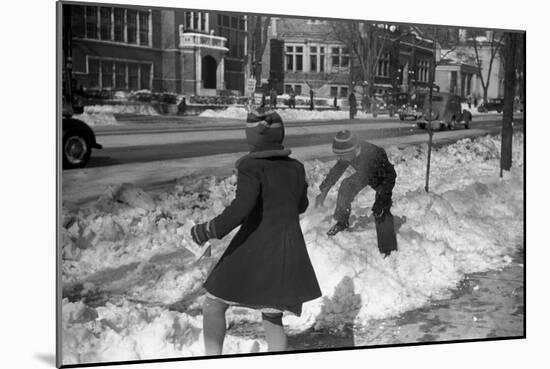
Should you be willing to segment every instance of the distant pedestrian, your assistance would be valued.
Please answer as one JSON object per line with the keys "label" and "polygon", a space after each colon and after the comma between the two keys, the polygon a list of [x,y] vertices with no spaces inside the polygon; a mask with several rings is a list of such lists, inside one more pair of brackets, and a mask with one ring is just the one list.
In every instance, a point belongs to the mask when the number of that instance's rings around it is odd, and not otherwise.
{"label": "distant pedestrian", "polygon": [[270,92],[270,105],[272,108],[276,108],[277,104],[277,93],[275,89],[273,87]]}
{"label": "distant pedestrian", "polygon": [[474,98],[474,99],[473,103],[474,101],[474,106],[477,107],[478,105],[478,99],[476,95]]}
{"label": "distant pedestrian", "polygon": [[327,232],[328,236],[333,236],[349,227],[349,219],[351,211],[351,204],[358,193],[368,186],[376,191],[374,204],[371,209],[375,220],[378,243],[378,247],[381,253],[387,256],[393,251],[397,250],[397,244],[393,220],[393,216],[390,211],[392,203],[392,192],[395,185],[396,175],[394,167],[390,162],[384,149],[380,147],[365,141],[359,141],[348,129],[337,133],[333,141],[332,149],[338,158],[336,164],[332,167],[320,186],[320,193],[316,199],[315,207],[322,206],[327,195],[332,186],[336,184],[349,166],[356,171],[341,182],[338,192],[336,209],[333,216],[336,222]]}
{"label": "distant pedestrian", "polygon": [[336,95],[334,98],[333,104],[335,109],[338,109],[338,100]]}
{"label": "distant pedestrian", "polygon": [[314,93],[312,88],[310,88],[310,110],[314,111]]}
{"label": "distant pedestrian", "polygon": [[220,215],[209,221],[195,226],[191,230],[192,239],[200,245],[213,238],[221,239],[234,229],[240,227],[206,280],[203,286],[207,293],[203,305],[203,334],[206,355],[221,355],[226,331],[225,313],[229,306],[240,306],[260,311],[269,351],[284,351],[287,347],[287,341],[282,322],[283,312],[287,311],[299,316],[304,302],[320,297],[321,293],[317,279],[309,257],[301,228],[299,215],[307,209],[308,203],[306,177],[303,164],[297,160],[289,157],[290,151],[283,147],[284,129],[283,122],[277,113],[259,109],[247,115],[246,135],[250,153],[239,159],[235,165],[238,171],[235,198]]}
{"label": "distant pedestrian", "polygon": [[348,98],[349,106],[349,112],[350,120],[354,119],[355,116],[357,112],[357,103],[355,95],[353,91],[352,91],[349,96]]}
{"label": "distant pedestrian", "polygon": [[260,108],[261,106],[263,109],[266,105],[266,96],[265,91],[262,91],[261,102]]}
{"label": "distant pedestrian", "polygon": [[293,109],[294,107],[295,109],[295,96],[296,96],[293,88],[290,88],[289,95],[289,108]]}

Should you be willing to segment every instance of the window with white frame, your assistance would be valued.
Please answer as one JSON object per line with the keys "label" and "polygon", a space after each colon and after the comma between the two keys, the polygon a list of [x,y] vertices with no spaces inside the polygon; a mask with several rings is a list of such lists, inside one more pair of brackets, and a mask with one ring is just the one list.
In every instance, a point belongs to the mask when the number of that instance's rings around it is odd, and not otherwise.
{"label": "window with white frame", "polygon": [[286,71],[291,72],[303,71],[303,63],[304,45],[287,45],[285,51],[286,49],[286,61],[285,65],[286,67]]}
{"label": "window with white frame", "polygon": [[349,68],[349,61],[350,63],[349,53],[348,49],[344,47],[330,47],[331,57],[331,64],[333,70],[338,70],[345,69]]}
{"label": "window with white frame", "polygon": [[[190,31],[194,31],[207,33],[209,30],[208,20],[209,16],[206,12],[195,12],[189,11],[185,13],[185,23],[184,25],[186,30]],[[223,17],[222,15],[218,18],[219,22]],[[224,25],[229,23],[229,19],[227,19],[227,22],[224,22]]]}
{"label": "window with white frame", "polygon": [[324,56],[325,58],[324,52],[325,48],[321,46],[310,46],[310,50],[309,54],[310,58],[310,72],[324,72],[324,60],[325,62]]}
{"label": "window with white frame", "polygon": [[390,55],[389,53],[386,53],[382,54],[378,62],[376,73],[376,76],[383,77],[389,77],[390,67]]}
{"label": "window with white frame", "polygon": [[86,28],[86,37],[92,39],[97,39],[98,37],[98,27],[97,29],[98,17],[97,12],[98,8],[93,6],[86,6],[85,18]]}
{"label": "window with white frame", "polygon": [[112,9],[107,7],[101,7],[100,10],[100,39],[105,40],[111,40],[111,13]]}
{"label": "window with white frame", "polygon": [[428,82],[429,78],[429,68],[430,64],[429,60],[425,59],[422,59],[418,61],[417,66],[417,80],[421,82]]}
{"label": "window with white frame", "polygon": [[[110,7],[86,6],[82,21],[85,26],[85,32],[81,35],[89,39],[98,39],[106,41],[118,42],[151,47],[152,45],[151,38],[152,34],[151,25],[151,16],[150,11],[140,11],[133,9],[129,9],[114,7]],[[78,16],[82,19],[82,14]]]}
{"label": "window with white frame", "polygon": [[88,83],[91,88],[106,89],[132,90],[145,89],[151,89],[152,85],[152,63],[137,62],[104,58],[88,58]]}
{"label": "window with white frame", "polygon": [[347,98],[348,94],[348,87],[346,86],[331,86],[330,89],[330,96],[333,97],[343,98]]}

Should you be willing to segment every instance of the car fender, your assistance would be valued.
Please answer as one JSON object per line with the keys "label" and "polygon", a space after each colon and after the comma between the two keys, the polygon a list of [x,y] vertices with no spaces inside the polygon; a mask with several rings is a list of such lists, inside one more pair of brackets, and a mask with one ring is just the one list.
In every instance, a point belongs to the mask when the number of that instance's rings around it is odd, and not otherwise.
{"label": "car fender", "polygon": [[62,125],[63,137],[69,132],[73,132],[81,135],[87,139],[92,147],[100,150],[103,146],[96,142],[96,137],[92,129],[87,124],[80,120],[72,118],[63,118]]}

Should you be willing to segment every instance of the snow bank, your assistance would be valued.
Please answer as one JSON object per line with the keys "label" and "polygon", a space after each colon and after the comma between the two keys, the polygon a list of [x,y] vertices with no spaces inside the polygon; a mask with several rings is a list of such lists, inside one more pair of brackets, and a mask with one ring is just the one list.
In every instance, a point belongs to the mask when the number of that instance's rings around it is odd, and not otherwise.
{"label": "snow bank", "polygon": [[[330,238],[326,236],[335,204],[338,185],[329,192],[325,207],[318,209],[311,208],[300,218],[306,242],[324,297],[305,303],[302,317],[285,316],[285,324],[293,329],[328,328],[337,330],[347,325],[368,327],[370,319],[391,317],[448,296],[466,274],[502,268],[511,262],[511,257],[523,244],[523,134],[514,134],[513,170],[499,179],[499,137],[465,139],[432,152],[430,193],[424,193],[426,145],[387,149],[390,159],[395,165],[398,176],[393,199],[399,251],[384,260],[377,249],[375,228],[370,212],[375,193],[369,188],[361,192],[353,204],[350,230]],[[202,355],[200,306],[204,295],[201,284],[229,241],[231,235],[213,245],[212,255],[196,263],[182,245],[191,242],[187,231],[193,223],[207,220],[219,213],[234,197],[235,176],[225,178],[182,179],[173,190],[157,196],[154,209],[146,210],[113,201],[112,190],[91,206],[72,210],[63,208],[63,285],[72,302],[64,301],[63,309],[64,363]],[[259,313],[246,309],[230,309],[228,313],[229,336],[224,353],[237,353],[266,348],[265,341],[252,335],[250,325],[260,322]],[[310,185],[309,196],[312,204],[320,183],[332,164],[313,160],[305,164]]]}
{"label": "snow bank", "polygon": [[[349,111],[343,110],[345,111],[328,110],[324,111],[317,110],[309,111],[311,110],[293,109],[275,109],[275,110],[285,122],[315,120],[338,120],[349,119]],[[201,113],[199,116],[204,117],[219,118],[223,118],[246,119],[247,114],[245,108],[237,107],[230,107],[223,110],[207,110]],[[356,117],[358,119],[372,118],[373,115],[358,111]]]}
{"label": "snow bank", "polygon": [[72,117],[83,121],[90,126],[121,125],[119,124],[113,114],[127,114],[144,115],[155,116],[160,114],[150,105],[136,104],[124,104],[122,105],[99,105],[85,106],[82,114],[75,115]]}
{"label": "snow bank", "polygon": [[159,115],[157,111],[149,104],[121,104],[119,105],[95,105],[85,106],[84,112],[91,115],[96,114],[126,114],[149,115]]}

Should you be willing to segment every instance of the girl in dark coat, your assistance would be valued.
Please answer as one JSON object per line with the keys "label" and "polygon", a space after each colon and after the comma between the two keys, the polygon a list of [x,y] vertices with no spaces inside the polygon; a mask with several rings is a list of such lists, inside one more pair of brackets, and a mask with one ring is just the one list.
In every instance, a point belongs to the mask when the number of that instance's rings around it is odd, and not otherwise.
{"label": "girl in dark coat", "polygon": [[203,329],[206,355],[221,355],[226,326],[225,312],[229,305],[239,305],[261,310],[269,351],[281,351],[286,349],[287,341],[282,324],[282,314],[285,310],[300,316],[302,303],[320,297],[321,293],[305,244],[299,221],[299,214],[304,212],[308,205],[306,180],[303,164],[289,157],[290,151],[283,148],[284,126],[278,113],[261,111],[248,114],[246,132],[250,153],[237,161],[236,166],[238,170],[236,196],[232,203],[218,216],[206,223],[192,227],[191,234],[196,243],[201,245],[211,238],[221,239],[239,225],[241,227],[203,285],[208,294],[203,305]]}

